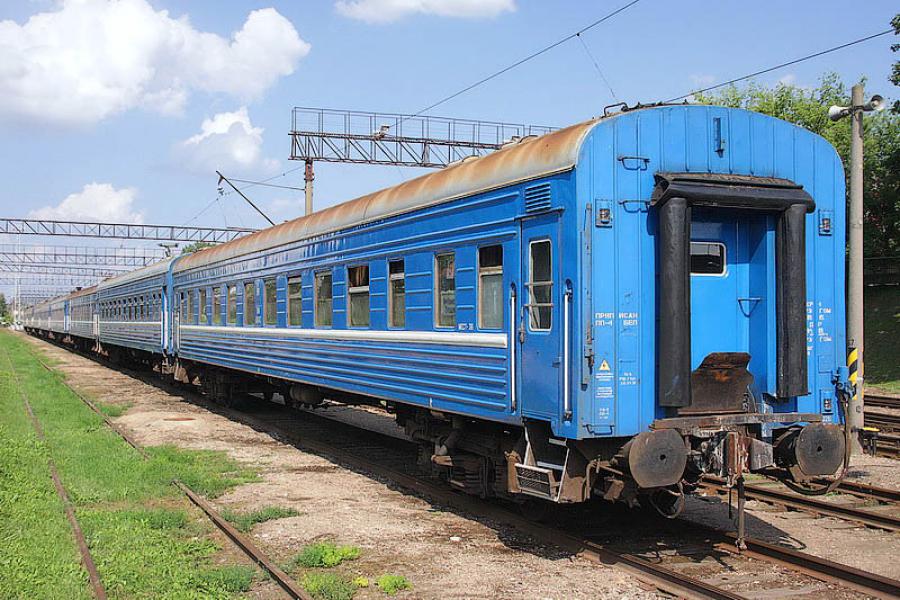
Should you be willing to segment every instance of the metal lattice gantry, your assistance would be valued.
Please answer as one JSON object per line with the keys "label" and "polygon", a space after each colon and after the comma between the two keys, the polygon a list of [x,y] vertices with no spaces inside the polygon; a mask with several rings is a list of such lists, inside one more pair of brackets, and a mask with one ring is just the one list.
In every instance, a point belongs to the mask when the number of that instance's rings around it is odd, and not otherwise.
{"label": "metal lattice gantry", "polygon": [[69,236],[78,237],[153,240],[194,243],[195,242],[219,243],[229,241],[246,234],[257,231],[256,229],[240,227],[217,228],[205,227],[88,222],[13,218],[0,218],[0,234],[21,235]]}
{"label": "metal lattice gantry", "polygon": [[292,146],[290,158],[294,160],[335,162],[441,168],[469,156],[481,156],[496,150],[509,141],[526,136],[544,134],[556,129],[549,127],[429,116],[295,107],[293,112],[291,136]]}
{"label": "metal lattice gantry", "polygon": [[160,261],[167,255],[163,249],[74,246],[22,246],[14,244],[0,244],[0,264],[8,264],[52,266],[65,265],[98,266],[142,267]]}
{"label": "metal lattice gantry", "polygon": [[39,265],[17,262],[0,262],[0,273],[20,274],[24,281],[24,276],[29,275],[83,276],[97,280],[103,279],[132,270],[128,267],[114,266],[95,267],[71,265],[55,266]]}
{"label": "metal lattice gantry", "polygon": [[22,276],[17,274],[4,273],[0,275],[0,286],[12,286],[19,285],[20,287],[37,288],[51,287],[56,288],[68,288],[73,289],[77,287],[87,287],[95,284],[100,280],[91,277],[75,275],[40,275],[30,274],[26,276]]}

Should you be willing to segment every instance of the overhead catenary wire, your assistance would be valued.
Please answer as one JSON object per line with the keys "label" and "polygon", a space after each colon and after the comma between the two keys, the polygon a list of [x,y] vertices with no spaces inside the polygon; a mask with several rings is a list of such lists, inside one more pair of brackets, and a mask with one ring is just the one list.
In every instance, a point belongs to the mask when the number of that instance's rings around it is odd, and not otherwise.
{"label": "overhead catenary wire", "polygon": [[824,55],[871,40],[894,32],[893,28],[883,31],[870,35],[845,43],[820,51],[770,67],[756,71],[752,73],[694,91],[663,101],[665,103],[670,103],[685,99],[697,94],[703,93],[756,77],[773,71]]}
{"label": "overhead catenary wire", "polygon": [[564,37],[537,51],[532,53],[521,59],[437,101],[414,113],[410,117],[419,116],[497,77],[575,38],[608,20],[640,2],[640,0],[632,0],[575,32]]}

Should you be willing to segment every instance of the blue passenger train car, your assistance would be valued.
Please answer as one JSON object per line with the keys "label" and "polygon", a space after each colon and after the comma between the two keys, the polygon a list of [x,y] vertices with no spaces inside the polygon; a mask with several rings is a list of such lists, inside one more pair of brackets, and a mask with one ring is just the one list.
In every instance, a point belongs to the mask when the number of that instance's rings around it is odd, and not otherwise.
{"label": "blue passenger train car", "polygon": [[377,402],[388,408],[422,449],[421,458],[472,494],[578,502],[594,496],[629,501],[639,497],[676,498],[705,472],[737,477],[744,471],[775,470],[798,481],[836,472],[846,447],[839,409],[847,387],[844,363],[844,176],[839,156],[825,140],[790,123],[738,109],[680,105],[628,110],[544,135],[513,141],[501,150],[221,245],[103,282],[96,291],[99,347],[122,347],[165,365],[180,381],[200,383],[212,397],[228,403],[236,390],[279,392],[295,405],[318,405],[326,398],[348,402]]}

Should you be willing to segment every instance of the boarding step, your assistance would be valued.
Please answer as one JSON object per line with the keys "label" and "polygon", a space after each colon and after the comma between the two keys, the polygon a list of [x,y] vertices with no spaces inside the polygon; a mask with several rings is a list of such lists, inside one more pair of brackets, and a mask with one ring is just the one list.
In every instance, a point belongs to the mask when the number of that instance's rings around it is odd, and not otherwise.
{"label": "boarding step", "polygon": [[553,471],[550,469],[517,463],[515,466],[518,485],[520,489],[521,493],[551,500],[556,500],[558,483],[556,481]]}

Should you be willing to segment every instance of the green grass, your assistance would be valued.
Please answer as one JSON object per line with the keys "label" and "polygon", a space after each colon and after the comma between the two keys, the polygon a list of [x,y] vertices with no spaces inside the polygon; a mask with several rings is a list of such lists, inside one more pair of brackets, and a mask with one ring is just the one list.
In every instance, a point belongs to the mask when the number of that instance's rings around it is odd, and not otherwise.
{"label": "green grass", "polygon": [[222,511],[222,516],[236,527],[240,531],[245,533],[250,531],[254,525],[268,521],[290,517],[299,515],[298,511],[289,508],[275,507],[268,507],[246,513],[240,513],[229,510]]}
{"label": "green grass", "polygon": [[109,403],[93,401],[96,407],[109,418],[116,418],[124,414],[132,405],[131,401],[121,404]]}
{"label": "green grass", "polygon": [[360,548],[353,546],[338,546],[330,542],[323,542],[308,545],[296,556],[293,562],[296,566],[300,566],[308,568],[331,568],[339,565],[346,560],[354,560],[360,557]]}
{"label": "green grass", "polygon": [[[211,536],[212,528],[170,483],[176,476],[202,494],[213,497],[240,483],[257,480],[255,473],[229,459],[223,452],[188,451],[169,446],[150,448],[151,459],[145,460],[120,438],[64,386],[60,378],[48,376],[21,338],[0,330],[0,544],[0,598],[88,598],[89,592],[68,525],[50,481],[46,458],[52,456],[72,500],[102,580],[111,597],[134,598],[229,598],[249,590],[257,571],[254,566],[218,564],[213,559],[220,549]],[[37,442],[10,374],[7,352],[47,437],[46,445]]]}
{"label": "green grass", "polygon": [[892,287],[879,287],[865,289],[865,377],[866,385],[894,393],[900,393],[900,351],[897,344],[900,339],[900,288]]}
{"label": "green grass", "polygon": [[411,583],[403,576],[391,574],[385,574],[376,579],[376,584],[379,589],[386,594],[390,595],[394,595],[400,591],[411,589],[412,587]]}
{"label": "green grass", "polygon": [[301,580],[301,584],[316,600],[349,600],[353,598],[357,588],[355,584],[344,577],[340,575],[332,573],[318,573],[314,572],[305,574]]}

